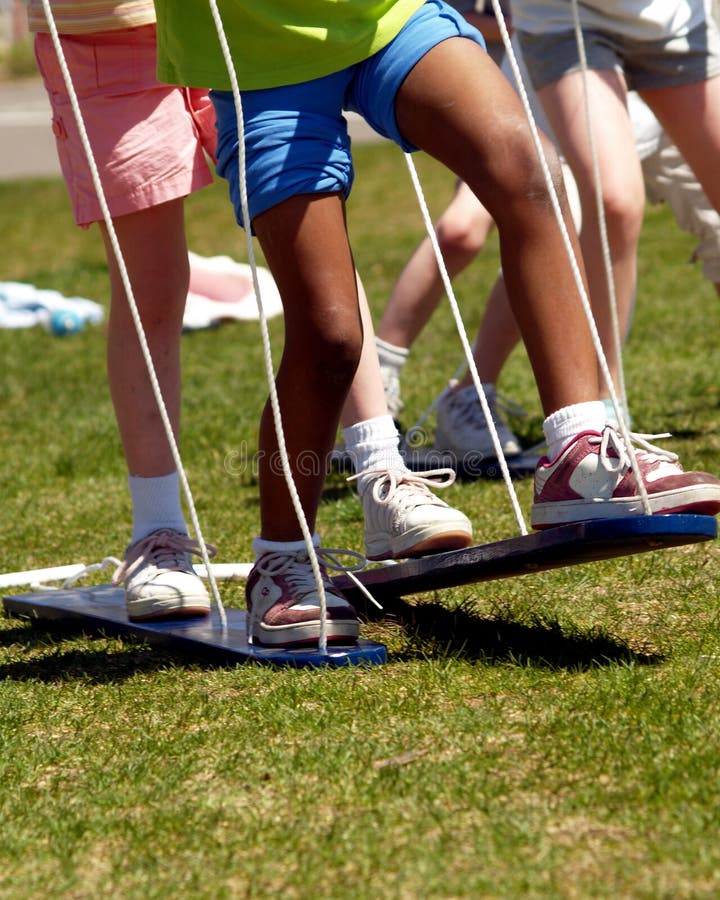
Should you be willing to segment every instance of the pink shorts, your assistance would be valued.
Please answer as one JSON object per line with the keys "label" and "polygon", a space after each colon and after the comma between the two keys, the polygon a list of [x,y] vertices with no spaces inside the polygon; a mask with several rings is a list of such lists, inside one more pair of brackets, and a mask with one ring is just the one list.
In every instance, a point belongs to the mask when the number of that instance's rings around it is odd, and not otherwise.
{"label": "pink shorts", "polygon": [[[131,214],[184,196],[212,182],[213,176],[205,154],[213,158],[216,136],[213,108],[206,91],[168,86],[156,80],[156,32],[154,24],[137,28],[82,36],[62,35],[62,46],[107,203],[113,217]],[[53,116],[52,121],[61,167],[69,192],[77,225],[86,226],[103,218],[86,153],[50,34],[39,33],[35,37],[35,55],[50,98]]]}

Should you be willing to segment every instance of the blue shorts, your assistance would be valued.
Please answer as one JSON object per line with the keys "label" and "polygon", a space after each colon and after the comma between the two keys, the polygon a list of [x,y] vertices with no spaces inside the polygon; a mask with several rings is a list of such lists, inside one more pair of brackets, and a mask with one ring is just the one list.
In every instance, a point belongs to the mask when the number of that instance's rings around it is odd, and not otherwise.
{"label": "blue shorts", "polygon": [[[450,37],[467,37],[484,47],[482,36],[454,9],[440,0],[427,0],[389,44],[367,60],[322,78],[294,85],[241,93],[244,131],[247,195],[251,219],[290,197],[312,193],[341,193],[346,199],[351,191],[354,173],[344,109],[357,112],[380,134],[396,142],[406,151],[416,150],[400,135],[395,116],[395,97],[408,73],[429,50]],[[229,190],[238,223],[242,225],[238,170],[238,127],[232,92],[212,91],[211,96],[217,115],[217,172],[229,182]]]}

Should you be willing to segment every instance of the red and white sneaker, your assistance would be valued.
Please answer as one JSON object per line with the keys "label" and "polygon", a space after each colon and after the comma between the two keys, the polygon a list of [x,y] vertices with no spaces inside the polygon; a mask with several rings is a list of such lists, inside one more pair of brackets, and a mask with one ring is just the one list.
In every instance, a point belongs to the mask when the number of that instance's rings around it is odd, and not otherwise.
{"label": "red and white sneaker", "polygon": [[[248,636],[253,643],[281,648],[317,643],[321,632],[321,611],[319,594],[307,550],[302,549],[294,552],[266,552],[257,559],[249,575],[246,587],[246,596],[248,612]],[[359,636],[359,622],[354,608],[334,585],[328,576],[323,559],[334,568],[343,569],[336,564],[333,552],[318,548],[317,552],[326,600],[326,638],[328,643],[353,644]],[[345,554],[351,551],[334,551]]]}
{"label": "red and white sneaker", "polygon": [[[545,456],[540,460],[535,471],[534,500],[531,512],[531,527],[538,529],[599,518],[608,518],[644,514],[645,510],[631,466],[629,453],[620,433],[611,426],[606,426],[602,433],[584,432],[577,436],[552,464]],[[713,515],[720,512],[720,479],[705,472],[684,472],[676,454],[658,448],[647,442],[651,435],[632,434],[632,439],[641,449],[636,450],[637,464],[647,492],[652,513],[689,513]]]}

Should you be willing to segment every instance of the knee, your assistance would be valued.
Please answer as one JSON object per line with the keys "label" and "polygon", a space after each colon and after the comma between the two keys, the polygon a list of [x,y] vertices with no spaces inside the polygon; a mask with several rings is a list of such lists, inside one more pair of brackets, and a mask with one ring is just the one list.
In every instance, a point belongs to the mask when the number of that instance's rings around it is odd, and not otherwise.
{"label": "knee", "polygon": [[438,222],[436,231],[439,246],[444,257],[450,259],[459,257],[473,259],[481,250],[487,237],[488,231],[485,221],[486,217],[482,219],[468,215],[456,216],[443,216]]}
{"label": "knee", "polygon": [[491,185],[493,196],[493,213],[498,222],[509,217],[519,217],[523,219],[529,214],[553,215],[550,184],[564,206],[567,201],[561,163],[558,153],[553,143],[541,133],[542,161],[527,125],[506,130],[498,144],[504,148],[494,172],[494,179]]}
{"label": "knee", "polygon": [[305,361],[303,367],[312,381],[325,390],[334,388],[340,391],[346,391],[351,384],[360,360],[363,344],[363,335],[359,320],[354,322],[345,317],[328,315],[327,320],[320,323],[312,333],[307,332],[296,342],[286,344],[286,349],[291,353],[299,353]]}
{"label": "knee", "polygon": [[[636,185],[624,181],[604,184],[602,190],[604,214],[609,234],[625,236],[627,240],[635,241],[639,236],[642,226],[645,203],[645,196],[642,184]],[[593,194],[593,204],[595,199]]]}
{"label": "knee", "polygon": [[336,328],[326,335],[322,346],[323,352],[320,357],[321,376],[329,380],[340,388],[344,389],[350,386],[360,361],[363,343],[362,332],[360,328],[349,330],[341,328]]}

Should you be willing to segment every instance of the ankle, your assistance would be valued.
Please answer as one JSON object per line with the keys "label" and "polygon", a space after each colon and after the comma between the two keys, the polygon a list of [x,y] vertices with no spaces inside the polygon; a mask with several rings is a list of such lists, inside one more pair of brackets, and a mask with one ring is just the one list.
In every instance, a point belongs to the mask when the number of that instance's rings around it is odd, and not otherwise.
{"label": "ankle", "polygon": [[570,441],[583,432],[589,431],[601,433],[606,423],[606,414],[603,402],[599,400],[574,404],[562,408],[554,412],[546,418],[543,424],[543,428],[548,447],[547,457],[552,461],[557,458]]}

